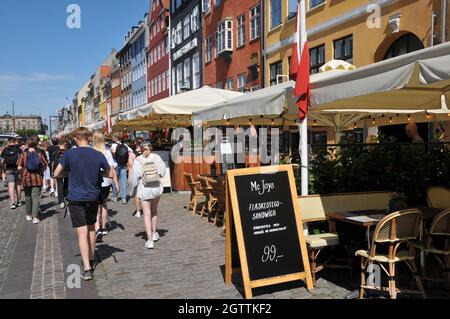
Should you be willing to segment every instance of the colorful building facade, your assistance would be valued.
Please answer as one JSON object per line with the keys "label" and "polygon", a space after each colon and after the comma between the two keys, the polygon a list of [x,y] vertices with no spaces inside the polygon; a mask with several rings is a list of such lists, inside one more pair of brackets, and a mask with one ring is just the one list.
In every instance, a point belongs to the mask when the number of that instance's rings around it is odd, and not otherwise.
{"label": "colorful building facade", "polygon": [[131,85],[132,95],[132,108],[140,107],[148,102],[147,93],[147,60],[148,38],[148,14],[146,14],[144,21],[140,21],[137,27],[134,28],[134,31],[129,43],[131,50],[131,71],[132,81]]}
{"label": "colorful building facade", "polygon": [[204,83],[212,87],[243,92],[256,90],[261,88],[263,84],[262,77],[261,33],[262,17],[261,4],[259,0],[244,1],[240,0],[230,0],[226,1],[216,1],[206,4],[203,15],[203,35]]}
{"label": "colorful building facade", "polygon": [[149,32],[148,67],[147,77],[148,85],[148,102],[150,103],[169,96],[170,89],[169,56],[169,36],[170,4],[169,0],[152,0],[152,3],[149,22]]}
{"label": "colorful building facade", "polygon": [[203,43],[201,18],[202,4],[202,0],[171,0],[170,12],[171,36],[171,53],[170,57],[171,71],[171,94],[174,95],[189,90],[194,90],[203,86],[203,76],[202,67],[203,63],[202,44]]}

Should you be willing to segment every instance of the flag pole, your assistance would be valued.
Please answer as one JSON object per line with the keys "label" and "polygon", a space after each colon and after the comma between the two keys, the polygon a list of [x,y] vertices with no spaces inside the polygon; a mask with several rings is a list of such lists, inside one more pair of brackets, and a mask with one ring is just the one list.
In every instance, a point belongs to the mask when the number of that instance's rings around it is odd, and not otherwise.
{"label": "flag pole", "polygon": [[[300,153],[301,165],[301,195],[306,197],[309,193],[309,174],[308,151],[308,120],[307,115],[299,124],[300,144],[299,149]],[[306,10],[305,1],[300,1],[300,6],[301,12],[299,22],[300,20],[301,39],[305,39],[305,43],[307,41],[306,22]]]}

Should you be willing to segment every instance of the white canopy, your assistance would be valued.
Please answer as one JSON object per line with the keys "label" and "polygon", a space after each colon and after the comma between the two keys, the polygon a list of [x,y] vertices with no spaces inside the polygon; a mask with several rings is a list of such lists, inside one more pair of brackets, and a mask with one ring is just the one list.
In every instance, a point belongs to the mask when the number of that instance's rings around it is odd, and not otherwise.
{"label": "white canopy", "polygon": [[139,108],[123,113],[119,115],[119,120],[134,120],[150,114],[169,115],[191,115],[193,112],[202,110],[218,103],[243,95],[243,93],[219,89],[208,87],[210,86],[205,86],[199,89],[190,91],[183,93],[159,100],[150,104],[145,105]]}

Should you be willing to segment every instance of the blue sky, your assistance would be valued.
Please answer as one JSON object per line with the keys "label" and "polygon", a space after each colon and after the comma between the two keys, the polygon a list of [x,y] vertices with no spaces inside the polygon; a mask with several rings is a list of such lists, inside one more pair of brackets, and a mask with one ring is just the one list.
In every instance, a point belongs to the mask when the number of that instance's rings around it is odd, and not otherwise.
{"label": "blue sky", "polygon": [[[43,117],[47,119],[66,103],[67,96],[70,100],[95,71],[98,66],[110,53],[112,48],[121,49],[125,35],[131,27],[142,20],[150,5],[150,0],[1,0],[0,7],[0,114],[12,111],[11,102],[15,102],[16,114],[35,114],[39,111]],[[81,6],[81,29],[69,29],[66,24],[69,14],[65,11],[71,3]]]}

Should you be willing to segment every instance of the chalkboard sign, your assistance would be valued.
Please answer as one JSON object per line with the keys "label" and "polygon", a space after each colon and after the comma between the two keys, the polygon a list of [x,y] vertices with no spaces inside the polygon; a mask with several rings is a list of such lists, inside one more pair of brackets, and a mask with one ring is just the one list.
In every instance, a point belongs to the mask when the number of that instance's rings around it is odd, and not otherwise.
{"label": "chalkboard sign", "polygon": [[231,273],[237,264],[235,260],[236,250],[234,237],[236,238],[244,284],[247,298],[251,298],[252,294],[251,289],[267,285],[302,279],[307,283],[308,290],[312,288],[312,283],[307,252],[303,232],[292,166],[283,165],[227,171],[227,241],[226,284],[231,282]]}

